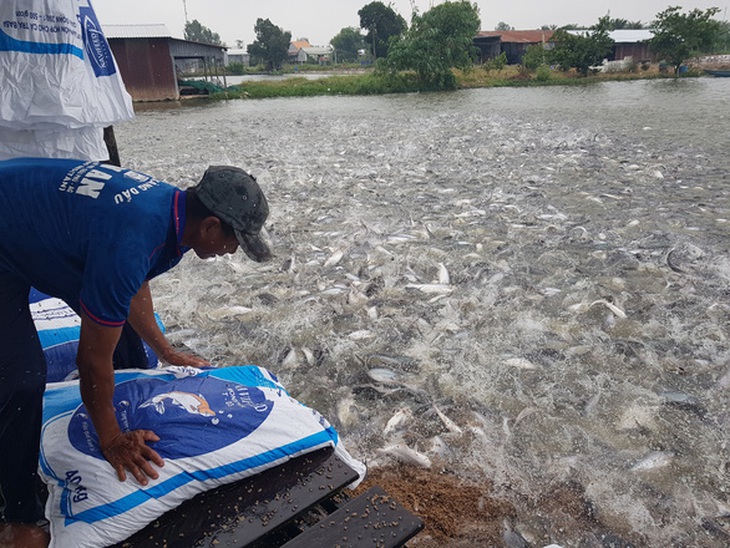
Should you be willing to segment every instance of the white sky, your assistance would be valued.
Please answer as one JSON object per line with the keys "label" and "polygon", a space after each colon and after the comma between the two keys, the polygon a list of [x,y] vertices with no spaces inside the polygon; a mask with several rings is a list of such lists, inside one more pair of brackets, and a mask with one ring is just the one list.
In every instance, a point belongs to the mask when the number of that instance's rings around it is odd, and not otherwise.
{"label": "white sky", "polygon": [[[268,18],[276,25],[292,33],[292,38],[308,37],[312,45],[326,45],[344,26],[360,27],[357,11],[372,0],[92,0],[92,4],[102,25],[113,24],[165,23],[174,37],[182,38],[185,21],[185,5],[189,21],[196,19],[219,35],[229,47],[236,47],[236,40],[242,40],[245,45],[255,40],[254,26],[257,18]],[[657,14],[670,6],[679,5],[686,11],[696,8],[703,10],[713,6],[722,9],[717,18],[727,19],[729,0],[609,0],[478,0],[483,30],[492,30],[500,22],[505,22],[519,30],[539,28],[543,25],[561,25],[572,23],[584,26],[595,24],[600,17],[609,13],[611,17],[650,23]],[[389,4],[409,22],[412,2],[422,13],[440,1],[432,0],[380,0]]]}

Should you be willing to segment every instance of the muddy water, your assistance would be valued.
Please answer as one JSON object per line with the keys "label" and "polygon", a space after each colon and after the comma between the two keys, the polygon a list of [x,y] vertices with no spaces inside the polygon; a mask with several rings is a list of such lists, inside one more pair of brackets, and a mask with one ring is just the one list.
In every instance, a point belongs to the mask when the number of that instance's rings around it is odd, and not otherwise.
{"label": "muddy water", "polygon": [[[398,460],[471,479],[490,478],[495,495],[512,501],[519,515],[504,524],[507,540],[534,546],[669,545],[726,546],[730,538],[730,407],[730,273],[729,80],[708,79],[603,84],[581,88],[474,90],[455,93],[355,98],[320,98],[232,102],[205,106],[140,109],[136,121],[116,129],[124,163],[184,187],[195,183],[208,164],[234,163],[254,173],[269,197],[272,212],[268,228],[277,257],[264,267],[247,261],[243,255],[207,261],[189,258],[152,284],[157,307],[173,338],[222,365],[255,363],[272,369],[299,399],[325,413],[338,428],[351,452],[373,467]],[[561,508],[556,485],[580,492],[582,508]],[[564,517],[578,510],[587,516],[579,529]]]}

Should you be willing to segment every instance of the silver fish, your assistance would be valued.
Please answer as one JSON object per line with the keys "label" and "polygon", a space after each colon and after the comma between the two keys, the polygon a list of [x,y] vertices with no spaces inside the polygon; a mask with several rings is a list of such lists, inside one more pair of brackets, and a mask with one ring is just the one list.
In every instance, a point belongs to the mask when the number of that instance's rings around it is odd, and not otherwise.
{"label": "silver fish", "polygon": [[377,450],[378,453],[390,456],[403,463],[406,464],[418,466],[424,468],[429,468],[432,466],[432,462],[428,456],[409,447],[403,443],[397,443]]}
{"label": "silver fish", "polygon": [[668,451],[652,451],[630,467],[630,470],[635,472],[640,471],[648,471],[667,466],[673,461],[675,454]]}

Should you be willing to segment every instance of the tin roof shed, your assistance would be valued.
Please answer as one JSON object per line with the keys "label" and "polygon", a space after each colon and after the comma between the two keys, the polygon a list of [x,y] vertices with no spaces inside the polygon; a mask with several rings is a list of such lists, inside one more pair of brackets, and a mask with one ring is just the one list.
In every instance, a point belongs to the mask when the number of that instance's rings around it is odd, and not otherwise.
{"label": "tin roof shed", "polygon": [[197,60],[202,62],[205,77],[218,74],[218,68],[224,66],[225,47],[174,38],[164,24],[155,23],[151,24],[117,25],[101,25],[113,52],[128,91],[135,101],[175,100],[179,98],[177,75],[179,69],[175,61],[182,63],[189,60]]}
{"label": "tin roof shed", "polygon": [[109,24],[102,25],[105,36],[109,39],[122,39],[145,38],[173,38],[165,24],[159,23],[152,23],[150,24],[133,24],[127,25],[115,24],[107,25]]}

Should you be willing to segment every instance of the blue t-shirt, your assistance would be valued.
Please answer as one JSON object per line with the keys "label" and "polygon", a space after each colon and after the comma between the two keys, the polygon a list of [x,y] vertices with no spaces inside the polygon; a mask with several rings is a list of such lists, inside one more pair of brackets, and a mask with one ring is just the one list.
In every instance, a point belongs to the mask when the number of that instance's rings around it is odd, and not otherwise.
{"label": "blue t-shirt", "polygon": [[131,300],[145,281],[173,267],[187,249],[180,244],[185,222],[185,196],[181,191],[148,175],[110,165],[74,160],[25,158],[0,161],[0,271],[12,271],[41,291],[64,300],[78,312],[82,309],[93,321],[112,327],[122,326],[128,315]]}

